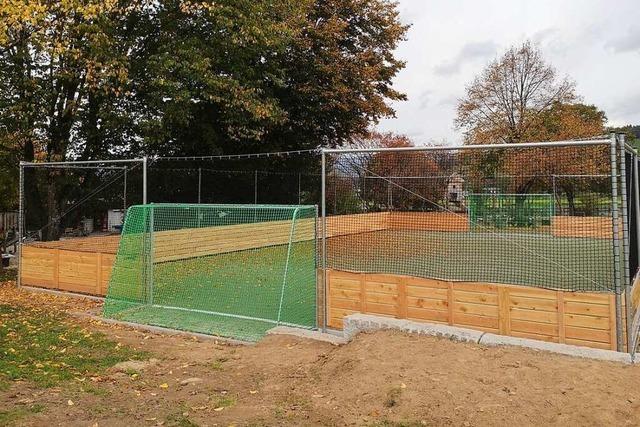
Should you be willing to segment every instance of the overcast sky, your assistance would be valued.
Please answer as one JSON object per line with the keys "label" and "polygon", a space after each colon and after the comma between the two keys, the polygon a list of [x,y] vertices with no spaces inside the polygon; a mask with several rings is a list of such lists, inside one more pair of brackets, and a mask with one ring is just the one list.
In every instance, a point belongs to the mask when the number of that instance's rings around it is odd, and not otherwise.
{"label": "overcast sky", "polygon": [[582,96],[585,103],[594,104],[606,112],[610,125],[640,124],[640,0],[553,0],[399,0],[401,19],[412,26],[407,35],[408,40],[398,48],[397,55],[408,63],[396,78],[395,87],[408,95],[408,101],[394,103],[398,118],[383,120],[378,127],[380,130],[408,134],[417,144],[446,142],[450,144],[461,143],[461,134],[453,128],[456,100],[463,96],[465,85],[486,66],[489,61],[502,54],[509,46],[520,44],[528,38],[538,44],[546,60],[556,67],[560,75],[567,75],[575,80],[578,94]]}

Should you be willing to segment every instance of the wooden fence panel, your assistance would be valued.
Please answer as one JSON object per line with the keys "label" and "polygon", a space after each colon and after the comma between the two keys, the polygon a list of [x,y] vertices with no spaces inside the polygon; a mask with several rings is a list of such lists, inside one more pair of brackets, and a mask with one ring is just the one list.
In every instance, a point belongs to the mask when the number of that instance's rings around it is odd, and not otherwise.
{"label": "wooden fence panel", "polygon": [[579,293],[509,285],[469,282],[454,282],[397,275],[357,273],[330,270],[328,276],[329,327],[342,329],[342,317],[357,312],[454,325],[498,334],[599,348],[615,349],[615,297],[609,294]]}

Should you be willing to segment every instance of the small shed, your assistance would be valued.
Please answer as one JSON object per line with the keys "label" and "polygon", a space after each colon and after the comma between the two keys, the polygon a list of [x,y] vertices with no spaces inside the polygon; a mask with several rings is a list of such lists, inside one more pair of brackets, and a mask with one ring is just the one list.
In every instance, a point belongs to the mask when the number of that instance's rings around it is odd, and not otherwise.
{"label": "small shed", "polygon": [[464,179],[461,175],[457,173],[453,173],[448,181],[446,198],[447,202],[448,208],[455,211],[464,210]]}

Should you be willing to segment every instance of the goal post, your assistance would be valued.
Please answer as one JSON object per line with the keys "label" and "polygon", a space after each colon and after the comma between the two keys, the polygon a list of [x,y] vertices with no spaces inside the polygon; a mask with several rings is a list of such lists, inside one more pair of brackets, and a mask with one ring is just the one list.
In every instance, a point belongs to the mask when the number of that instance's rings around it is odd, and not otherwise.
{"label": "goal post", "polygon": [[469,224],[471,229],[487,227],[496,228],[521,227],[536,228],[550,225],[555,212],[555,202],[552,194],[512,194],[490,193],[477,193],[475,194],[467,194],[465,198],[467,204]]}
{"label": "goal post", "polygon": [[104,316],[122,320],[254,341],[262,337],[267,330],[277,325],[287,325],[306,328],[316,328],[316,206],[251,205],[152,204],[133,206],[128,210],[119,247],[114,264],[104,308]]}

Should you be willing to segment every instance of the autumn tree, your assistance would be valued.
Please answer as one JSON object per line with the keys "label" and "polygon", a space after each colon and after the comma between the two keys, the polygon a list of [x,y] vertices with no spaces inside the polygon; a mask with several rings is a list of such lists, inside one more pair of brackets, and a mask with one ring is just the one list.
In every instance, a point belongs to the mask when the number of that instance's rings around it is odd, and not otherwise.
{"label": "autumn tree", "polygon": [[[196,155],[312,148],[322,145],[340,145],[382,117],[394,115],[388,101],[404,99],[404,95],[392,89],[392,79],[405,64],[394,56],[394,49],[408,30],[399,20],[396,4],[389,0],[160,0],[119,0],[71,2],[0,1],[0,160],[56,160],[133,156],[143,154],[187,154]],[[51,184],[44,195],[31,195],[34,201],[48,199],[48,217],[55,218],[63,201]]]}
{"label": "autumn tree", "polygon": [[[606,117],[596,106],[580,104],[572,81],[567,78],[560,79],[553,67],[545,62],[539,50],[528,42],[519,47],[510,49],[499,59],[492,62],[467,88],[466,96],[459,102],[456,125],[465,132],[465,144],[497,143],[514,144],[513,148],[502,150],[490,150],[465,153],[464,158],[471,178],[468,185],[473,185],[476,191],[483,191],[489,180],[505,192],[524,194],[535,192],[551,192],[552,188],[565,194],[571,214],[576,212],[575,200],[578,192],[600,191],[600,184],[596,179],[585,176],[607,174],[606,152],[599,147],[540,148],[522,149],[516,148],[519,142],[552,141],[588,138],[604,134]],[[585,174],[584,178],[567,177]]]}
{"label": "autumn tree", "polygon": [[455,125],[464,132],[466,144],[497,143],[516,143],[525,141],[533,126],[539,122],[539,115],[548,111],[556,104],[571,103],[577,100],[573,82],[567,78],[559,79],[556,70],[545,62],[540,51],[528,41],[521,46],[510,48],[502,57],[491,62],[478,77],[476,77],[466,89],[465,97],[459,100]]}

